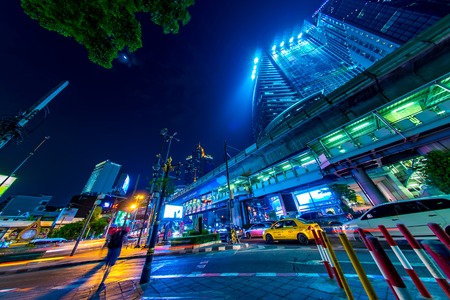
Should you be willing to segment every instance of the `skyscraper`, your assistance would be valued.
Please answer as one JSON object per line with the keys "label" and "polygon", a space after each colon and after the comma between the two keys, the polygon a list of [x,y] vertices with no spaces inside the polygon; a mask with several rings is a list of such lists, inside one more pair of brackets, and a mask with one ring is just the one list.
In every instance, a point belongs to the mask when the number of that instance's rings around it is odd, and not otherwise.
{"label": "skyscraper", "polygon": [[320,98],[324,97],[397,49],[403,44],[450,12],[450,2],[445,0],[392,0],[388,1],[378,0],[327,0],[314,15],[314,24],[305,20],[302,30],[288,40],[276,41],[275,45],[255,60],[254,71],[252,77],[255,81],[255,85],[252,103],[253,115],[253,132],[255,141],[266,135],[269,128],[274,128],[274,122],[279,122],[282,115],[295,113]]}
{"label": "skyscraper", "polygon": [[111,193],[114,189],[114,184],[119,173],[121,165],[112,162],[107,160],[96,165],[83,190],[81,194],[96,195],[103,193]]}
{"label": "skyscraper", "polygon": [[199,144],[195,148],[192,153],[192,155],[187,156],[185,162],[185,168],[184,181],[186,185],[190,184],[196,181],[196,180],[209,172],[214,169],[214,164],[213,157],[205,153],[204,148]]}

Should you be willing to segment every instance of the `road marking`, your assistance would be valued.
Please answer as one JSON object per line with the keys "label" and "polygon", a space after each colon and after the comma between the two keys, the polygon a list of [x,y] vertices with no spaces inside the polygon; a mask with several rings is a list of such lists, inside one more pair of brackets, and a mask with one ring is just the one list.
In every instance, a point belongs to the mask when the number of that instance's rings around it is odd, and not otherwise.
{"label": "road marking", "polygon": [[[154,279],[182,278],[191,277],[201,278],[202,277],[254,277],[252,276],[259,277],[313,277],[317,278],[321,277],[328,278],[328,273],[209,273],[193,272],[189,274],[178,274],[156,275],[152,275],[151,278]],[[381,275],[373,275],[367,274],[367,277],[371,279],[377,279],[384,280],[384,277]],[[421,277],[422,282],[435,282],[435,279],[431,277]],[[347,278],[359,278],[357,274],[343,274]],[[402,279],[406,281],[413,281],[409,276],[402,277]]]}
{"label": "road marking", "polygon": [[[285,261],[288,263],[298,264],[305,265],[320,265],[324,263],[320,260],[310,260],[308,261],[303,261],[305,262],[297,261]],[[416,267],[425,267],[423,263],[421,263],[417,262],[419,263],[410,263],[411,266]],[[373,265],[374,263],[374,261],[360,261],[361,264],[366,264]],[[339,261],[339,263],[351,264],[351,261]],[[400,262],[392,262],[392,264],[398,266],[402,266]]]}

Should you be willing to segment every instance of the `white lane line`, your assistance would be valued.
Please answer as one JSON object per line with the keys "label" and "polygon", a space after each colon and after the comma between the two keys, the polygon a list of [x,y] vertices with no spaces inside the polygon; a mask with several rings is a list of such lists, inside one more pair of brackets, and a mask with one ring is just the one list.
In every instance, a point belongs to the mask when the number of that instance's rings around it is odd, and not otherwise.
{"label": "white lane line", "polygon": [[[178,274],[156,275],[152,275],[151,278],[154,279],[180,278],[191,277],[254,277],[290,277],[313,277],[317,278],[319,277],[328,278],[328,273],[208,273],[194,272],[190,274]],[[421,277],[420,279],[424,282],[435,282],[435,279],[432,277]],[[368,278],[373,279],[384,279],[382,275],[373,275],[367,274]],[[347,278],[359,278],[357,274],[343,274]],[[413,281],[408,275],[401,278],[406,281]]]}

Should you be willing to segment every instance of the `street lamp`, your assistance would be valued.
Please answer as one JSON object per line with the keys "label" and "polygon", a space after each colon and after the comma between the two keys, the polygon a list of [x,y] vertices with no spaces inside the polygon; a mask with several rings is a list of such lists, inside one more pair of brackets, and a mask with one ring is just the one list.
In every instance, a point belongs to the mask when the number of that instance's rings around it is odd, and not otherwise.
{"label": "street lamp", "polygon": [[165,198],[169,174],[170,172],[175,171],[177,176],[181,174],[181,163],[179,163],[175,166],[172,165],[172,158],[168,157],[167,161],[162,167],[163,172],[160,197],[157,198],[153,216],[153,227],[150,239],[150,241],[145,261],[140,280],[140,284],[144,284],[150,281],[151,270],[151,266],[154,254],[154,250],[158,234],[158,229],[161,219],[160,210]]}

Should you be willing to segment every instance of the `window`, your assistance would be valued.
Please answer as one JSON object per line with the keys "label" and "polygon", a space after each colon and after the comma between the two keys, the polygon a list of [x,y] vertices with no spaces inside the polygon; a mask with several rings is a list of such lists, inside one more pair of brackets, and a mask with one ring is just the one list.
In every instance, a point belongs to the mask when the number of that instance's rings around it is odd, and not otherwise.
{"label": "window", "polygon": [[427,209],[432,210],[450,209],[450,201],[445,199],[426,199],[418,201],[420,204],[421,205],[425,206]]}
{"label": "window", "polygon": [[405,203],[399,202],[395,203],[392,205],[395,210],[399,215],[408,214],[417,213],[421,212],[417,204],[417,202],[413,201],[409,201],[407,202],[403,202]]}
{"label": "window", "polygon": [[379,218],[387,217],[397,215],[391,204],[387,204],[389,205],[382,205],[378,207],[376,207],[368,211],[361,219],[363,220]]}
{"label": "window", "polygon": [[284,224],[285,222],[284,227],[296,227],[296,226],[295,222],[291,220],[288,220],[284,222]]}

